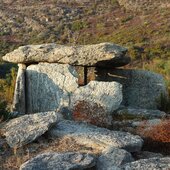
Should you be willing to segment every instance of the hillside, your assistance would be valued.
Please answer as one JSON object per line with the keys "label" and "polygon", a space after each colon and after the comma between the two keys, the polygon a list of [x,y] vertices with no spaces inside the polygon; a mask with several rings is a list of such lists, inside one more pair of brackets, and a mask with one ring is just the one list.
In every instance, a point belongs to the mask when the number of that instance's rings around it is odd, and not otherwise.
{"label": "hillside", "polygon": [[[132,58],[131,68],[140,68],[157,72],[163,74],[167,82],[168,86],[170,90],[170,9],[170,0],[105,0],[106,1],[98,0],[39,0],[35,1],[31,0],[0,0],[0,58],[8,52],[11,51],[19,46],[29,44],[37,44],[54,42],[62,44],[91,44],[109,41],[126,47],[129,49],[129,53]],[[4,64],[0,64],[0,77],[4,78],[6,73],[9,73],[9,69],[12,65]],[[5,79],[1,79],[2,87]],[[12,79],[10,74],[8,78]],[[8,80],[8,85],[10,84]]]}

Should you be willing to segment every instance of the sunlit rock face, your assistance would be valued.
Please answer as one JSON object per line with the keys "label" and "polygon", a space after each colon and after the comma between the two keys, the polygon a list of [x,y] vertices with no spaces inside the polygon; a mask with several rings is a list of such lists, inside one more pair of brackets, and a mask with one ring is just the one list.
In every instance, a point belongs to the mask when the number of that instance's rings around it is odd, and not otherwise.
{"label": "sunlit rock face", "polygon": [[27,113],[32,113],[55,110],[61,106],[64,107],[68,107],[68,106],[70,102],[70,97],[71,93],[75,91],[78,87],[77,80],[78,82],[77,74],[73,67],[69,65],[55,64],[41,63],[37,65],[31,65],[27,67],[26,74],[26,90],[27,96],[26,95],[27,106]]}

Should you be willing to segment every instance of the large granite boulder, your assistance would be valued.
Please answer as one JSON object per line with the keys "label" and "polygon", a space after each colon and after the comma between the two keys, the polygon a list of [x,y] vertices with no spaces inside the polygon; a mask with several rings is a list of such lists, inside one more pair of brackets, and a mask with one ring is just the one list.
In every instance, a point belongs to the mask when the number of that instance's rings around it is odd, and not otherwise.
{"label": "large granite boulder", "polygon": [[130,62],[130,58],[125,56],[127,49],[117,45],[109,43],[100,43],[102,44],[88,45],[68,46],[62,45],[52,44],[32,45],[22,46],[12,52],[11,52],[7,54],[3,57],[3,60],[15,63],[36,63],[40,62],[59,63],[68,64],[72,65],[91,66],[96,66],[96,65],[108,67],[110,66],[114,67],[121,66],[128,64]]}
{"label": "large granite boulder", "polygon": [[10,120],[3,128],[3,134],[6,138],[7,142],[10,146],[11,147],[20,147],[33,141],[37,138],[43,134],[47,131],[48,131],[51,126],[59,120],[61,119],[61,117],[59,113],[52,111],[54,112],[46,112],[33,114],[21,116],[21,117]]}
{"label": "large granite boulder", "polygon": [[123,100],[122,105],[128,106],[133,108],[154,109],[160,109],[162,106],[163,108],[162,103],[164,103],[167,99],[167,91],[164,79],[161,75],[149,71],[139,70],[118,69],[112,69],[108,70],[99,68],[101,69],[96,68],[95,72],[95,76],[96,75],[94,79],[100,81],[115,81],[121,83],[123,86]]}
{"label": "large granite boulder", "polygon": [[87,154],[79,153],[70,152],[66,153],[47,153],[41,154],[30,160],[21,165],[20,170],[74,170],[79,170],[88,169],[95,166],[95,160],[94,156]]}
{"label": "large granite boulder", "polygon": [[107,125],[111,124],[111,120],[112,120],[111,116],[112,112],[118,108],[119,108],[120,104],[122,101],[122,85],[116,82],[103,82],[91,81],[85,86],[77,88],[74,92],[71,97],[71,103],[70,107],[73,112],[74,119],[77,120],[84,120],[91,123],[98,125],[102,125],[103,124]]}
{"label": "large granite boulder", "polygon": [[78,83],[77,73],[73,67],[69,65],[65,64],[54,64],[44,63],[40,63],[36,65],[31,65],[27,67],[26,72],[26,89],[27,97],[26,95],[27,105],[27,113],[34,113],[38,112],[51,111],[55,110],[60,107],[68,107],[70,102],[70,96],[78,87]]}
{"label": "large granite boulder", "polygon": [[167,157],[163,158],[157,158],[143,159],[133,162],[125,164],[122,168],[122,170],[169,170],[170,168],[170,157]]}
{"label": "large granite boulder", "polygon": [[117,131],[113,131],[103,128],[101,128],[85,123],[73,121],[63,120],[56,124],[53,128],[49,130],[48,134],[53,137],[61,137],[59,138],[66,137],[75,139],[78,144],[82,144],[95,149],[100,149],[102,150],[106,148],[111,147],[122,148],[130,152],[133,152],[140,151],[141,148],[143,143],[143,140],[138,136],[133,135],[129,133]]}
{"label": "large granite boulder", "polygon": [[125,150],[116,148],[109,148],[105,150],[104,150],[102,155],[98,158],[97,163],[97,170],[110,170],[115,169],[115,170],[119,168],[122,165],[126,163],[134,161],[134,160],[131,154]]}

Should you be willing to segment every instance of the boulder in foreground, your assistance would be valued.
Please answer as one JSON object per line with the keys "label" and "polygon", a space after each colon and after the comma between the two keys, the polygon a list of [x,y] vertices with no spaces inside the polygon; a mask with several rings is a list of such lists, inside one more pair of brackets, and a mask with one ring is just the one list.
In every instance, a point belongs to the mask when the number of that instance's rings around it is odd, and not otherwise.
{"label": "boulder in foreground", "polygon": [[129,63],[130,62],[130,58],[126,56],[125,55],[127,51],[127,49],[117,45],[110,43],[103,43],[92,45],[84,45],[72,46],[58,45],[53,43],[53,44],[32,45],[22,46],[12,52],[11,52],[7,54],[3,57],[3,60],[10,62],[17,63],[36,63],[41,62],[58,63],[74,65],[87,66],[96,66],[96,65],[108,67],[110,66],[115,67],[123,66]]}
{"label": "boulder in foreground", "polygon": [[54,112],[44,112],[42,113],[41,113],[26,115],[11,120],[4,126],[3,131],[4,132],[3,134],[6,138],[7,142],[10,146],[11,147],[20,147],[33,141],[38,137],[45,133],[55,122],[60,119],[60,115],[58,113]]}
{"label": "boulder in foreground", "polygon": [[77,153],[71,152],[67,152],[69,153],[46,153],[39,155],[23,164],[22,166],[21,164],[20,170],[71,170],[75,169],[79,170],[82,169],[87,169],[95,166],[95,159],[92,155],[86,154]]}
{"label": "boulder in foreground", "polygon": [[143,140],[138,136],[133,135],[129,133],[117,131],[112,131],[104,128],[100,128],[86,123],[80,122],[71,121],[65,120],[63,120],[58,123],[48,132],[50,136],[55,137],[67,137],[75,139],[78,144],[86,145],[86,146],[103,150],[104,149],[110,147],[122,148],[130,152],[133,152],[140,151],[143,144]]}

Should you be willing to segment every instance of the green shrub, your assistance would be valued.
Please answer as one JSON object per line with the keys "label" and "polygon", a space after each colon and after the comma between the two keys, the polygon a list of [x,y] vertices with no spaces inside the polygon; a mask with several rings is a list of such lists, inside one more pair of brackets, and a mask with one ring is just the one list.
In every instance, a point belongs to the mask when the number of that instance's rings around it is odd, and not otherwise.
{"label": "green shrub", "polygon": [[73,22],[71,28],[73,31],[78,31],[82,29],[87,27],[87,23],[85,21],[81,21],[80,20]]}

